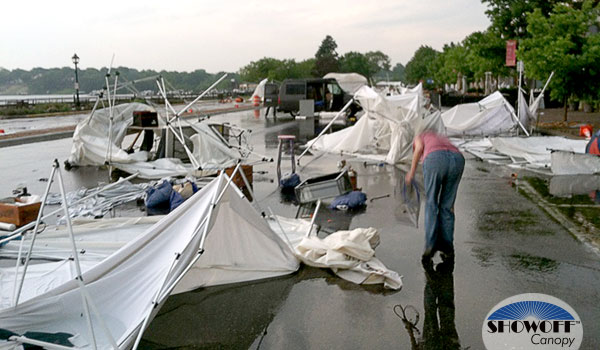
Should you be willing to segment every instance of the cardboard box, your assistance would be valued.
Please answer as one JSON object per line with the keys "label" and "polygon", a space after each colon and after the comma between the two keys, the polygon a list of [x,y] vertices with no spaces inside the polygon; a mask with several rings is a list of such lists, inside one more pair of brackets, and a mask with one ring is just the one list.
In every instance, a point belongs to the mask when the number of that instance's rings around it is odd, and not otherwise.
{"label": "cardboard box", "polygon": [[[239,187],[247,198],[252,202],[252,198],[250,193],[246,187],[242,177],[239,173],[236,173],[232,181],[234,183]],[[251,187],[253,184],[253,165],[241,165],[239,170],[243,171]],[[234,172],[235,167],[225,168],[225,173],[230,176]]]}
{"label": "cardboard box", "polygon": [[19,198],[11,197],[0,199],[0,222],[15,224],[18,227],[22,226],[36,220],[39,210],[41,206],[41,202],[37,202],[28,204],[24,204]]}

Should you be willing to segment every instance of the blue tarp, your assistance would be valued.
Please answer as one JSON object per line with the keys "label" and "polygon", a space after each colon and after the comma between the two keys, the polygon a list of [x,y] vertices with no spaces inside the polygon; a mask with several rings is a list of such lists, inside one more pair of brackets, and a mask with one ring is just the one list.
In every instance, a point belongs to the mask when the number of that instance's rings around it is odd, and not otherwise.
{"label": "blue tarp", "polygon": [[329,206],[330,209],[350,209],[348,210],[359,208],[365,206],[367,198],[365,193],[358,191],[354,191],[341,195],[335,198]]}

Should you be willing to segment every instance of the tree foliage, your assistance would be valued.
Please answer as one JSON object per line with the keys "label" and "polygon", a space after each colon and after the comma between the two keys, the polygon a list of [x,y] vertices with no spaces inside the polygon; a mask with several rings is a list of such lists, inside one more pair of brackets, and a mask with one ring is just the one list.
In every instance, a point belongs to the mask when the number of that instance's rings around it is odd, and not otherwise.
{"label": "tree foliage", "polygon": [[528,15],[528,25],[527,30],[530,37],[523,40],[518,52],[518,57],[524,61],[527,76],[541,80],[547,79],[551,72],[556,72],[550,84],[551,98],[564,101],[571,96],[581,99],[600,99],[600,34],[598,34],[598,19],[600,15],[600,4],[596,1],[587,0],[579,7],[572,6],[565,4],[557,4],[547,18],[539,8]]}
{"label": "tree foliage", "polygon": [[540,11],[542,15],[547,16],[551,11],[555,4],[565,2],[560,0],[480,0],[488,6],[486,13],[492,23],[492,30],[500,35],[504,39],[518,39],[527,37],[529,35],[527,31],[527,15],[536,9]]}
{"label": "tree foliage", "polygon": [[241,79],[248,82],[258,82],[266,77],[270,80],[281,81],[290,78],[309,78],[315,64],[315,59],[310,59],[298,62],[292,59],[279,60],[274,58],[266,58],[266,57],[256,61],[254,61],[241,68],[239,72]]}
{"label": "tree foliage", "polygon": [[[73,93],[75,78],[74,68],[69,67],[61,68],[34,68],[29,71],[20,69],[10,70],[0,69],[0,93],[9,94],[13,93],[48,94]],[[141,70],[125,67],[113,67],[112,72],[119,72],[119,82],[139,80],[150,76],[162,75],[168,83],[176,89],[199,93],[215,82],[223,73],[210,74],[201,69],[189,72]],[[100,69],[88,68],[79,71],[78,76],[81,92],[84,93],[102,89],[105,85],[105,78],[108,68],[104,67]],[[140,91],[148,90],[157,91],[156,81],[152,80],[135,83],[135,88]],[[216,88],[229,88],[228,78]],[[230,73],[229,78],[239,80],[238,74]],[[110,79],[110,84],[114,83],[114,74]],[[123,89],[122,92],[130,92]]]}
{"label": "tree foliage", "polygon": [[372,80],[376,74],[382,71],[389,71],[390,67],[390,60],[387,55],[380,51],[371,51],[364,54],[358,52],[350,51],[343,55],[339,60],[339,67],[341,72],[353,72],[358,73],[366,77],[367,79]]}
{"label": "tree foliage", "polygon": [[422,80],[422,81],[426,82],[434,79],[435,73],[433,64],[435,63],[436,58],[439,54],[439,52],[428,46],[421,46],[414,54],[407,64],[405,70],[406,81],[411,84],[415,84]]}
{"label": "tree foliage", "polygon": [[483,32],[475,32],[466,37],[463,41],[463,45],[466,51],[466,63],[468,67],[473,78],[478,79],[483,79],[486,72],[490,72],[495,76],[509,74],[509,68],[505,67],[506,41],[492,31],[488,30]]}
{"label": "tree foliage", "polygon": [[394,81],[400,81],[404,82],[405,80],[405,66],[400,63],[398,63],[392,68],[390,78]]}
{"label": "tree foliage", "polygon": [[339,56],[336,50],[337,48],[337,44],[331,35],[327,35],[321,44],[315,55],[315,64],[313,68],[312,74],[317,77],[321,77],[328,73],[333,72],[339,72],[339,64],[338,60]]}

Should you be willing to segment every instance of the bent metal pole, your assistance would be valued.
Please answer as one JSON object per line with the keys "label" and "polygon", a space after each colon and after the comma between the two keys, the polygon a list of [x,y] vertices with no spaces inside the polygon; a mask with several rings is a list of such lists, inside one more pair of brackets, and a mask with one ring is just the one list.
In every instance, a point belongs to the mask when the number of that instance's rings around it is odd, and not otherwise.
{"label": "bent metal pole", "polygon": [[303,152],[298,158],[297,163],[300,164],[300,160],[308,151],[317,140],[330,128],[333,124],[350,106],[354,101],[354,97],[353,96],[348,102],[337,114],[330,122],[313,141],[307,147]]}

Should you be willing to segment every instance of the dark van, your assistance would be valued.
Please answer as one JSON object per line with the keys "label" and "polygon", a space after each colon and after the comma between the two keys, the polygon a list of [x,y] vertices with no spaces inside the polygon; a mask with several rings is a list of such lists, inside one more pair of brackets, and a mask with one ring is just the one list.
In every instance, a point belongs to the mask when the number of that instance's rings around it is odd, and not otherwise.
{"label": "dark van", "polygon": [[266,83],[265,85],[264,96],[264,106],[267,107],[271,107],[275,108],[278,106],[279,84],[273,83]]}
{"label": "dark van", "polygon": [[[279,89],[279,98],[278,111],[290,113],[292,116],[296,116],[299,110],[299,100],[313,99],[315,104],[314,112],[329,111],[340,111],[343,107],[352,97],[342,90],[335,79],[328,79],[317,78],[313,79],[287,79],[283,81]],[[358,105],[353,105],[350,114],[353,115],[358,109]]]}

